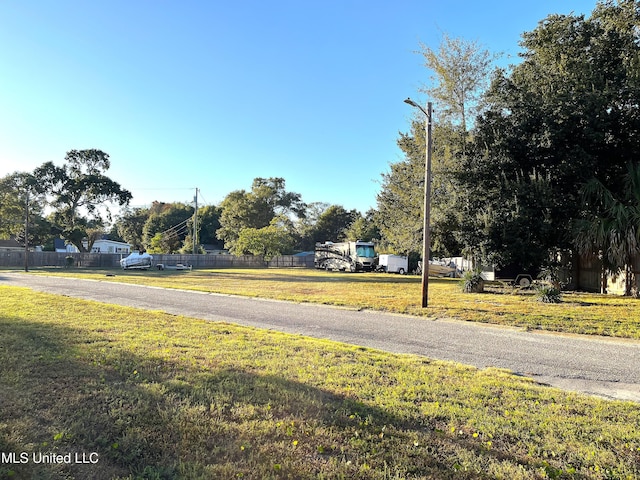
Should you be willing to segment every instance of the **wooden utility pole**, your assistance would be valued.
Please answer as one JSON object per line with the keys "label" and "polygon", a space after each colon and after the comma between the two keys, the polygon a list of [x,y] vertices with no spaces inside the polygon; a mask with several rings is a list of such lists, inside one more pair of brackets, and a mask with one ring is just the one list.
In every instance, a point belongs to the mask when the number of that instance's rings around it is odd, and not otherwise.
{"label": "wooden utility pole", "polygon": [[193,247],[192,254],[196,254],[197,240],[197,234],[198,222],[197,218],[198,210],[198,188],[196,188],[195,191],[195,195],[194,200],[195,206],[193,224]]}
{"label": "wooden utility pole", "polygon": [[29,260],[28,239],[29,233],[28,229],[29,223],[29,192],[28,187],[25,191],[25,230],[24,234],[25,234],[24,242],[25,246],[24,259],[24,271],[27,272],[29,271]]}
{"label": "wooden utility pole", "polygon": [[425,192],[424,199],[423,240],[422,265],[422,308],[428,307],[429,258],[430,242],[430,218],[431,178],[432,134],[432,102],[427,102],[426,110],[421,106],[413,101],[409,97],[404,102],[418,109],[425,115],[425,140],[426,144],[425,165]]}

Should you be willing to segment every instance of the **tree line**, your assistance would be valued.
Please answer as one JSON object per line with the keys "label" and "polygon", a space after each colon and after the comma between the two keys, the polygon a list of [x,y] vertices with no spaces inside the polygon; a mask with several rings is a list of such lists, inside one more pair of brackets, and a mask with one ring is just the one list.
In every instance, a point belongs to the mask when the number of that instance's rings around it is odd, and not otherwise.
{"label": "tree line", "polygon": [[[475,44],[444,36],[440,51],[421,46],[425,62],[435,80],[423,91],[434,101],[432,230],[433,250],[442,255],[463,253],[484,263],[500,266],[516,264],[524,268],[555,268],[562,256],[575,268],[584,257],[600,258],[607,273],[627,273],[627,294],[634,284],[631,266],[640,249],[640,5],[633,0],[600,0],[591,15],[551,15],[539,22],[535,30],[522,34],[521,62],[508,68],[492,68],[491,55]],[[421,238],[420,194],[424,187],[425,149],[424,119],[416,117],[409,132],[401,134],[398,142],[405,159],[390,166],[378,197],[381,237],[395,249],[417,249]]]}
{"label": "tree line", "polygon": [[[600,0],[590,15],[548,15],[533,31],[522,33],[520,63],[499,69],[494,66],[496,57],[476,43],[444,35],[437,50],[420,44],[420,53],[433,78],[421,91],[434,103],[432,213],[431,219],[432,255],[442,256],[464,255],[486,264],[553,268],[560,257],[569,258],[575,267],[585,255],[601,259],[607,272],[626,272],[631,280],[631,266],[640,246],[640,7],[634,0]],[[287,191],[284,178],[255,178],[250,190],[231,191],[219,205],[206,207],[199,212],[199,243],[212,243],[235,252],[267,255],[312,249],[316,241],[351,239],[375,240],[383,251],[419,256],[421,249],[426,137],[419,111],[408,132],[400,132],[397,143],[405,157],[382,173],[376,208],[364,213],[325,203],[305,204],[299,194]],[[105,199],[126,206],[131,194],[105,176],[109,157],[101,151],[70,151],[62,168],[47,163],[31,174],[13,174],[0,181],[0,231],[21,235],[26,191],[31,192],[29,242],[53,230],[83,251],[81,237],[89,239],[108,224]],[[191,251],[192,205],[156,203],[145,209],[129,209],[113,222],[112,234],[148,251]],[[54,211],[46,219],[39,216],[46,196]]]}
{"label": "tree line", "polygon": [[[268,257],[313,249],[317,241],[333,241],[378,238],[371,211],[364,215],[356,210],[346,210],[343,206],[317,202],[306,204],[298,193],[287,191],[284,178],[254,178],[251,190],[237,190],[229,193],[219,205],[208,205],[198,209],[196,219],[195,205],[179,202],[168,203],[157,201],[145,208],[130,208],[131,193],[106,175],[110,165],[109,155],[101,150],[71,150],[66,155],[64,164],[60,168],[49,161],[30,173],[17,172],[0,179],[0,235],[14,237],[23,244],[26,237],[29,245],[45,245],[45,249],[53,249],[53,238],[61,238],[82,252],[90,252],[96,239],[106,235],[109,239],[129,243],[134,249],[151,253],[193,253],[193,219],[197,221],[197,253],[204,253],[203,244],[215,249],[228,249],[233,255],[252,254]],[[112,216],[113,206],[122,208],[118,216]]]}

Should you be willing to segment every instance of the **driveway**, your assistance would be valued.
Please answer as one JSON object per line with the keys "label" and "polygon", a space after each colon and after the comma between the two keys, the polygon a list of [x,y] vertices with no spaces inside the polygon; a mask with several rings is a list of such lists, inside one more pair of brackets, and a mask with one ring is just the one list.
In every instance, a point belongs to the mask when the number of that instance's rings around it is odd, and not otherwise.
{"label": "driveway", "polygon": [[482,368],[489,367],[505,368],[544,384],[612,399],[640,401],[640,342],[602,337],[551,334],[465,322],[439,319],[435,320],[402,315],[260,299],[122,284],[17,273],[0,273],[0,285],[22,286],[45,292],[146,309],[151,309],[214,321],[221,321],[332,340],[399,353],[417,354],[434,359],[450,360]]}

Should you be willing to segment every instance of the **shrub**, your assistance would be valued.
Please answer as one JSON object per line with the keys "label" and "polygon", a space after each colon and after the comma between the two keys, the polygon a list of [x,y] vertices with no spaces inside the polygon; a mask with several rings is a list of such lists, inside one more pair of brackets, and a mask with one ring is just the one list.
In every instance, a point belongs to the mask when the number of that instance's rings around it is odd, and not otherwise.
{"label": "shrub", "polygon": [[470,270],[463,273],[460,282],[461,290],[465,293],[480,293],[484,292],[484,280],[479,270]]}
{"label": "shrub", "polygon": [[553,285],[547,284],[543,284],[536,287],[536,296],[538,300],[544,303],[560,303],[562,300],[562,294],[560,289]]}

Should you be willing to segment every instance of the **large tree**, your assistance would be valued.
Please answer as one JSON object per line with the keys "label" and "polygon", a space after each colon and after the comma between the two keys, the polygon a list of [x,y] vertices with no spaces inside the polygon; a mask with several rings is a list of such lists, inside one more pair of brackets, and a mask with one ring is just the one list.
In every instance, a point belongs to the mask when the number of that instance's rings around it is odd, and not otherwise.
{"label": "large tree", "polygon": [[194,210],[192,206],[179,202],[170,203],[158,202],[154,202],[149,210],[149,215],[143,227],[143,243],[146,250],[151,253],[175,253],[181,250],[190,231],[189,223],[193,216]]}
{"label": "large tree", "polygon": [[[453,232],[459,230],[465,219],[461,217],[459,184],[455,175],[459,170],[470,140],[470,128],[477,113],[481,110],[482,98],[494,57],[478,43],[450,37],[444,34],[437,50],[422,44],[420,52],[431,75],[430,81],[422,90],[434,104],[433,121],[433,136],[431,218],[432,249],[443,255],[460,254],[461,246]],[[422,249],[425,158],[426,147],[425,120],[423,112],[416,111],[417,115],[412,122],[410,133],[400,133],[398,145],[404,154],[404,160],[390,165],[390,171],[382,175],[382,188],[377,198],[378,212],[377,218],[384,248],[403,254],[418,254]]]}
{"label": "large tree", "polygon": [[51,226],[43,216],[43,198],[37,194],[36,179],[30,174],[22,172],[15,172],[0,179],[0,238],[14,237],[21,243],[25,243],[25,234],[29,233],[26,241],[29,246],[46,244],[51,235]]}
{"label": "large tree", "polygon": [[312,230],[311,235],[313,239],[313,247],[318,242],[332,241],[333,242],[342,241],[347,239],[346,231],[351,224],[358,218],[359,214],[356,210],[347,211],[342,205],[331,205],[319,215],[316,223]]}
{"label": "large tree", "polygon": [[495,57],[479,43],[443,34],[438,48],[434,49],[424,44],[420,45],[425,67],[431,72],[431,81],[422,89],[435,104],[439,112],[439,121],[448,124],[459,126],[463,136],[467,134],[470,122],[482,109],[482,98],[488,84],[487,80]]}
{"label": "large tree", "polygon": [[253,228],[258,229],[268,226],[274,218],[280,215],[302,217],[305,213],[305,205],[299,193],[287,192],[284,178],[254,178],[251,191],[237,190],[229,193],[221,203],[220,228],[217,233],[217,237],[224,242],[226,248],[233,250],[238,239],[240,232],[243,228]]}
{"label": "large tree", "polygon": [[[72,150],[66,153],[64,166],[57,166],[51,162],[45,163],[34,171],[33,176],[37,179],[37,190],[46,195],[52,209],[51,220],[60,230],[65,239],[77,247],[80,252],[92,251],[91,231],[102,228],[111,215],[108,204],[114,203],[120,206],[126,206],[132,197],[131,193],[105,175],[110,166],[109,155],[99,150],[92,149],[88,150]],[[83,243],[88,240],[88,244]]]}
{"label": "large tree", "polygon": [[460,232],[468,246],[496,256],[499,263],[519,263],[525,267],[541,263],[556,249],[571,249],[574,244],[572,225],[575,218],[586,213],[579,193],[582,185],[594,178],[615,194],[624,189],[621,179],[626,172],[626,164],[638,158],[640,151],[640,112],[638,105],[640,86],[640,54],[638,39],[639,12],[636,1],[600,2],[590,18],[572,15],[551,15],[541,22],[536,29],[523,35],[523,61],[509,72],[503,71],[497,74],[487,95],[487,109],[477,120],[474,132],[474,151],[466,157],[459,176],[466,198],[462,204],[464,215],[472,221],[468,232]]}
{"label": "large tree", "polygon": [[115,226],[118,236],[124,241],[130,244],[134,250],[144,251],[144,226],[148,219],[150,214],[149,209],[145,208],[135,208],[131,209],[127,208],[123,212],[115,222]]}
{"label": "large tree", "polygon": [[288,227],[288,222],[286,218],[275,217],[268,226],[260,228],[243,228],[240,232],[237,240],[231,253],[238,255],[246,254],[250,254],[262,256],[267,261],[275,256],[292,253],[294,239]]}

